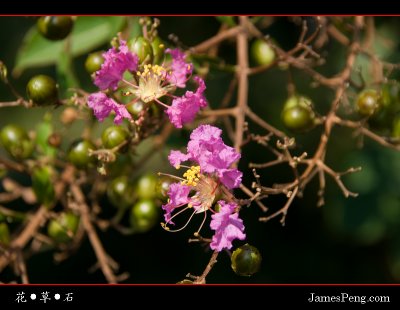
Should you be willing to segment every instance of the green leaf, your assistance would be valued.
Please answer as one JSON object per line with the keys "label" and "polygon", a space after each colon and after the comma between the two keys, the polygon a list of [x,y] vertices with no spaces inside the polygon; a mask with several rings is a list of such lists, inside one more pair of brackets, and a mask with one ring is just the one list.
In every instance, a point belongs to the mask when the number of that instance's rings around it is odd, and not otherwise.
{"label": "green leaf", "polygon": [[[72,32],[69,39],[71,40],[71,56],[73,57],[81,55],[91,51],[96,48],[110,41],[124,25],[125,21],[124,17],[119,16],[99,17],[79,17],[77,18]],[[17,54],[15,67],[13,71],[13,76],[18,76],[27,68],[44,66],[57,63],[60,55],[64,48],[64,40],[55,42],[45,39],[37,30],[35,24],[27,33]]]}
{"label": "green leaf", "polygon": [[53,133],[53,127],[50,121],[51,120],[44,120],[36,126],[36,143],[42,153],[50,157],[55,157],[56,153],[56,149],[50,145],[48,144],[48,140],[49,136]]}
{"label": "green leaf", "polygon": [[55,196],[55,192],[53,183],[52,178],[53,173],[51,168],[47,166],[42,167],[38,167],[33,170],[32,175],[32,187],[39,203],[44,204],[49,207],[54,200]]}
{"label": "green leaf", "polygon": [[5,223],[0,223],[0,245],[5,245],[5,246],[9,245],[10,241],[10,235],[8,227],[9,226]]}
{"label": "green leaf", "polygon": [[230,27],[236,26],[236,23],[233,16],[216,16],[216,18],[220,23],[224,23]]}
{"label": "green leaf", "polygon": [[76,76],[74,71],[72,59],[67,49],[62,51],[61,50],[58,60],[56,69],[57,75],[57,80],[61,92],[63,97],[68,97],[68,93],[68,89],[73,88],[79,88],[79,81]]}

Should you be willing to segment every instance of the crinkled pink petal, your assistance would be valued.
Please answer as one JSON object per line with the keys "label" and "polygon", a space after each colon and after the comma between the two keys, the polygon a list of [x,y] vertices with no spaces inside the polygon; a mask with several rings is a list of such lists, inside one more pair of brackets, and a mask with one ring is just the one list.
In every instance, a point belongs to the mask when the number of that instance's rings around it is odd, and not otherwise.
{"label": "crinkled pink petal", "polygon": [[124,118],[131,120],[132,119],[131,115],[123,104],[118,104],[115,102],[114,102],[115,104],[113,108],[114,112],[115,110],[116,115],[114,119],[114,123],[116,124],[120,124]]}
{"label": "crinkled pink petal", "polygon": [[95,116],[101,123],[113,110],[116,114],[114,121],[115,124],[120,124],[124,118],[131,119],[131,115],[129,113],[126,109],[124,105],[119,104],[112,99],[108,98],[107,95],[101,92],[96,93],[92,94],[88,97],[88,106],[93,109]]}
{"label": "crinkled pink petal", "polygon": [[212,219],[210,225],[211,229],[215,230],[214,236],[212,237],[212,241],[210,245],[211,249],[219,252],[224,249],[228,249],[228,250],[232,248],[232,241],[236,239],[243,240],[246,238],[246,234],[244,232],[244,228],[243,221],[239,218],[239,214],[235,210],[238,206],[234,203],[227,203],[222,200],[218,202],[220,204],[221,208],[219,212],[212,215]]}
{"label": "crinkled pink petal", "polygon": [[171,54],[172,58],[171,69],[171,73],[167,77],[168,81],[173,84],[180,88],[184,88],[186,86],[186,82],[193,70],[193,65],[185,62],[186,55],[178,49],[166,49],[165,52]]}
{"label": "crinkled pink petal", "polygon": [[179,151],[172,150],[169,155],[168,158],[171,165],[177,168],[180,166],[181,162],[188,161],[186,160],[190,159],[190,156],[183,153]]}
{"label": "crinkled pink petal", "polygon": [[188,123],[193,121],[200,108],[201,107],[197,104],[196,99],[189,91],[185,95],[185,97],[178,98],[173,100],[172,104],[166,111],[172,124],[177,128],[182,128],[183,124]]}
{"label": "crinkled pink petal", "polygon": [[174,183],[170,185],[168,193],[169,199],[168,203],[162,206],[162,209],[165,210],[164,218],[167,223],[169,223],[173,224],[174,223],[170,221],[171,219],[171,215],[174,210],[186,204],[191,200],[188,196],[190,192],[190,187],[186,185],[183,185],[179,183]]}
{"label": "crinkled pink petal", "polygon": [[96,72],[96,76],[94,82],[95,85],[99,87],[99,89],[104,90],[110,88],[116,90],[119,82],[122,78],[125,71],[128,70],[133,71],[137,70],[138,61],[138,57],[130,51],[126,44],[126,42],[120,39],[120,45],[118,49],[114,47],[110,49],[105,53],[103,55],[104,61],[102,65],[100,70]]}
{"label": "crinkled pink petal", "polygon": [[204,92],[206,88],[206,87],[205,83],[203,79],[197,76],[196,75],[193,79],[198,85],[198,87],[195,93],[195,97],[196,96],[198,101],[198,105],[201,107],[205,107],[207,106],[207,102],[204,96]]}
{"label": "crinkled pink petal", "polygon": [[222,174],[217,171],[224,171],[240,158],[240,154],[233,148],[225,145],[221,137],[222,132],[220,129],[210,125],[201,125],[192,132],[188,146],[188,153],[194,160],[198,162],[204,172]]}
{"label": "crinkled pink petal", "polygon": [[222,133],[222,130],[214,126],[208,125],[200,125],[200,126],[193,130],[190,136],[190,140],[193,141],[212,142],[212,143],[219,140]]}
{"label": "crinkled pink petal", "polygon": [[236,169],[222,169],[218,170],[218,175],[221,181],[227,188],[231,189],[239,187],[242,181],[242,172]]}
{"label": "crinkled pink petal", "polygon": [[200,78],[194,78],[199,85],[196,92],[188,91],[182,97],[174,99],[170,107],[166,111],[172,124],[177,128],[182,128],[183,124],[188,123],[193,121],[200,108],[206,106],[207,102],[203,94],[205,89],[205,85],[204,81]]}

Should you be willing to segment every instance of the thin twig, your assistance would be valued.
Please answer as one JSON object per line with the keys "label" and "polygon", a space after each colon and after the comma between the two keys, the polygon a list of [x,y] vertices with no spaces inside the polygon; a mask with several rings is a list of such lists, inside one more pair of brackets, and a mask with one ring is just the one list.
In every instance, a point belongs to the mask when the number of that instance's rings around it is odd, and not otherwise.
{"label": "thin twig", "polygon": [[[24,248],[28,242],[32,239],[36,232],[41,226],[45,220],[48,211],[46,206],[42,205],[30,219],[26,226],[18,236],[18,237],[11,241],[10,250],[15,249],[19,250]],[[12,252],[11,255],[4,256],[0,257],[0,272],[9,264],[10,260],[15,259],[15,253]]]}
{"label": "thin twig", "polygon": [[76,184],[71,184],[71,192],[75,200],[78,205],[82,221],[83,224],[88,236],[94,250],[102,271],[108,282],[109,283],[117,283],[117,278],[110,266],[108,260],[108,256],[101,242],[91,221],[89,208],[85,202],[84,196],[80,188]]}
{"label": "thin twig", "polygon": [[[247,32],[242,31],[237,34],[237,59],[238,67],[237,65],[238,87],[238,94],[236,119],[235,130],[235,137],[234,146],[237,151],[240,152],[241,147],[243,139],[243,132],[245,116],[245,112],[247,107],[248,87],[248,43]],[[239,16],[240,24],[244,29],[247,22],[247,17],[243,16]]]}
{"label": "thin twig", "polygon": [[214,251],[210,259],[210,260],[201,276],[197,277],[195,281],[192,283],[197,284],[205,284],[206,282],[206,277],[209,273],[217,261],[217,259],[219,252],[215,251]]}
{"label": "thin twig", "polygon": [[195,46],[191,48],[190,47],[190,52],[193,53],[202,53],[213,47],[217,45],[221,42],[227,39],[235,37],[239,34],[238,33],[242,31],[242,26],[238,26],[231,28],[223,32],[219,32],[218,34]]}

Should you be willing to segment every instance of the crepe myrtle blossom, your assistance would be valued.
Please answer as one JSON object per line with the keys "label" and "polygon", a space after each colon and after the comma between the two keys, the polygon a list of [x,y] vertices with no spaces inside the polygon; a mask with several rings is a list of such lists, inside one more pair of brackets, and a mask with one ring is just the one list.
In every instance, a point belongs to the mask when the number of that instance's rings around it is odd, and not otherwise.
{"label": "crepe myrtle blossom", "polygon": [[[198,234],[207,218],[207,212],[212,213],[210,226],[215,232],[210,245],[211,249],[218,251],[232,248],[232,241],[236,239],[244,240],[246,236],[244,232],[244,225],[238,214],[239,206],[235,203],[235,199],[230,190],[237,187],[241,184],[242,174],[238,169],[229,167],[240,158],[240,154],[236,152],[234,148],[225,145],[221,137],[222,132],[219,128],[209,125],[201,125],[191,133],[186,154],[179,151],[171,151],[169,157],[170,164],[178,169],[182,167],[187,169],[182,178],[170,176],[181,181],[170,185],[168,193],[169,198],[167,203],[163,206],[165,223],[161,226],[168,231],[179,231],[186,227],[194,215],[200,213],[204,214],[203,222],[197,232]],[[178,215],[188,209],[194,209],[188,221],[181,229],[171,230],[168,225],[174,225],[173,219]],[[194,164],[188,167],[180,164],[186,161],[190,161]]]}
{"label": "crepe myrtle blossom", "polygon": [[[148,106],[154,102],[163,106],[171,122],[176,128],[180,128],[187,123],[193,121],[200,109],[207,106],[207,102],[204,96],[204,92],[206,88],[204,80],[199,77],[193,78],[197,85],[197,89],[193,91],[188,90],[180,97],[172,95],[177,88],[185,88],[187,81],[191,78],[193,70],[193,65],[185,61],[186,55],[178,49],[166,49],[165,53],[171,55],[171,61],[160,65],[154,64],[139,64],[138,56],[130,51],[125,41],[120,39],[118,48],[114,47],[103,54],[104,61],[100,69],[94,74],[94,83],[102,91],[116,91],[120,87],[124,87],[123,96],[132,96],[132,102],[141,101]],[[103,101],[95,100],[100,96],[98,92],[96,96],[89,96],[87,105],[95,111],[95,109],[105,111],[106,109],[96,107],[98,103],[110,105],[110,101],[101,100]],[[120,105],[118,111],[123,112],[118,114],[115,108],[107,111],[116,111],[118,120],[122,117],[130,119]],[[95,115],[100,121],[109,115],[104,112],[99,114],[95,112]],[[172,103],[169,105],[159,99],[166,97],[172,98]],[[124,79],[126,71],[131,73],[132,79]]]}
{"label": "crepe myrtle blossom", "polygon": [[88,106],[93,109],[95,117],[101,122],[114,110],[116,117],[115,115],[114,122],[116,124],[120,124],[124,118],[131,119],[131,116],[123,104],[119,104],[112,99],[108,98],[107,95],[101,92],[96,93],[92,94],[88,97]]}

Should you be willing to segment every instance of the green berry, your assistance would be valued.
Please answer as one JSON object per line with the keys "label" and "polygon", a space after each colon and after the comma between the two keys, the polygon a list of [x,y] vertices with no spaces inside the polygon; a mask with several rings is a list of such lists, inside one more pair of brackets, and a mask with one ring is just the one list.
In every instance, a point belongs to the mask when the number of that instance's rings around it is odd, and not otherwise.
{"label": "green berry", "polygon": [[[121,126],[117,126],[115,125],[107,128],[103,131],[102,136],[102,142],[104,147],[108,149],[111,149],[120,145],[125,141],[126,141],[129,135],[129,134],[128,130]],[[125,149],[126,151],[126,146]]]}
{"label": "green berry", "polygon": [[126,105],[126,108],[130,114],[134,117],[138,118],[140,113],[144,110],[145,106],[145,104],[141,101],[139,100],[135,102],[131,102]]}
{"label": "green berry", "polygon": [[148,40],[141,36],[140,36],[135,39],[130,40],[128,43],[129,49],[138,56],[139,60],[139,63],[152,63],[153,59],[153,51],[151,43]]}
{"label": "green berry", "polygon": [[153,61],[154,64],[158,64],[161,63],[164,57],[165,46],[160,38],[158,36],[156,37],[155,37],[151,43],[154,58]]}
{"label": "green berry", "polygon": [[90,74],[92,74],[97,71],[101,69],[101,65],[103,64],[104,60],[103,56],[102,56],[104,52],[102,51],[98,51],[100,52],[90,53],[88,56],[85,62],[85,67],[86,71]]}
{"label": "green berry", "polygon": [[72,240],[78,228],[79,224],[79,217],[70,211],[65,213],[61,213],[57,218],[50,220],[47,229],[48,236],[53,239],[57,243],[66,243]]}
{"label": "green berry", "polygon": [[400,138],[400,115],[399,115],[394,119],[393,123],[392,136],[396,138]]}
{"label": "green berry", "polygon": [[139,179],[137,183],[136,190],[138,197],[144,199],[149,199],[154,198],[157,194],[156,190],[157,188],[157,179],[155,175],[151,174],[146,174]]}
{"label": "green berry", "polygon": [[8,153],[16,159],[20,160],[28,158],[32,155],[34,147],[32,142],[25,130],[19,126],[10,124],[4,127],[1,131],[0,136],[1,142]]}
{"label": "green berry", "polygon": [[38,31],[46,38],[50,40],[61,40],[67,37],[70,33],[72,29],[74,24],[73,19],[69,16],[43,16],[38,19],[37,24]]}
{"label": "green berry", "polygon": [[170,185],[174,182],[168,177],[162,177],[158,180],[156,188],[156,192],[159,197],[160,198],[164,200],[166,199],[168,194],[169,189]]}
{"label": "green berry", "polygon": [[313,112],[311,100],[305,97],[301,96],[292,96],[285,102],[281,117],[283,122],[286,127],[294,131],[303,132],[312,129],[315,124],[315,113]]}
{"label": "green berry", "polygon": [[41,167],[37,167],[33,169],[32,174],[32,187],[39,203],[44,204],[48,206],[54,201],[55,195],[54,183],[52,179],[53,171],[51,167],[47,166],[43,166]]}
{"label": "green berry", "polygon": [[372,129],[380,131],[380,134],[386,135],[387,131],[391,131],[396,116],[400,111],[400,88],[398,83],[384,83],[381,88],[378,105],[379,109],[368,119],[368,123]]}
{"label": "green berry", "polygon": [[356,104],[358,113],[363,116],[368,116],[368,117],[376,114],[381,107],[380,95],[378,91],[374,89],[366,89],[359,94],[356,100]]}
{"label": "green berry", "polygon": [[145,199],[147,200],[141,200],[136,203],[131,210],[130,218],[130,222],[132,227],[135,231],[143,233],[148,231],[154,227],[157,223],[159,219],[159,214],[158,209],[153,200]]}
{"label": "green berry", "polygon": [[95,150],[95,147],[90,141],[86,140],[80,140],[76,141],[72,144],[68,153],[68,160],[77,167],[82,169],[87,167],[91,164],[95,162],[95,157],[91,156],[89,156],[89,150]]}
{"label": "green berry", "polygon": [[7,246],[9,245],[10,241],[10,236],[9,229],[7,223],[2,222],[1,224],[0,222],[0,245]]}
{"label": "green berry", "polygon": [[187,285],[194,284],[194,283],[193,281],[188,279],[183,279],[185,280],[182,280],[176,283],[178,284],[182,284]]}
{"label": "green berry", "polygon": [[58,89],[55,81],[50,77],[46,75],[38,75],[31,78],[28,83],[26,88],[27,96],[34,104],[39,105],[50,105],[55,104],[58,100]]}
{"label": "green berry", "polygon": [[253,43],[251,47],[251,54],[256,63],[260,65],[268,65],[272,63],[276,58],[276,55],[274,50],[269,43],[261,39],[256,39]]}
{"label": "green berry", "polygon": [[261,255],[257,248],[248,244],[246,244],[236,249],[232,254],[231,259],[231,266],[234,271],[237,275],[244,276],[250,276],[257,272],[260,268],[262,259]]}
{"label": "green berry", "polygon": [[135,197],[132,184],[131,185],[127,177],[128,176],[121,176],[114,179],[108,184],[107,191],[107,196],[109,200],[115,207],[120,208],[126,208],[132,205],[134,201]]}

